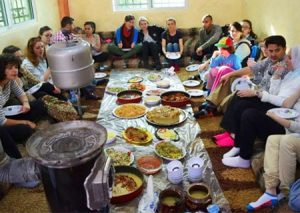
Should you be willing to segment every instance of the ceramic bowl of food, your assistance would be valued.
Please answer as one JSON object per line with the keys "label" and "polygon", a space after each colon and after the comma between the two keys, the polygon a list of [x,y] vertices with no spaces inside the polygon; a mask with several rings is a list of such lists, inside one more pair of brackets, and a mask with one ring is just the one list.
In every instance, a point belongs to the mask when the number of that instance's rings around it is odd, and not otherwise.
{"label": "ceramic bowl of food", "polygon": [[124,90],[126,91],[122,91],[117,94],[117,103],[120,104],[134,103],[138,103],[141,102],[142,98],[142,92],[137,90]]}
{"label": "ceramic bowl of food", "polygon": [[186,107],[187,104],[190,104],[190,99],[191,97],[189,93],[182,91],[169,91],[162,93],[160,97],[161,97],[161,101],[162,105],[166,105],[174,107],[182,108]]}
{"label": "ceramic bowl of food", "polygon": [[136,161],[137,167],[141,172],[148,175],[152,174],[156,174],[157,173],[161,170],[162,166],[162,160],[159,158],[155,156],[151,155],[145,155],[147,156],[142,156],[138,157]]}
{"label": "ceramic bowl of food", "polygon": [[178,144],[172,142],[166,141],[160,141],[156,143],[154,149],[155,153],[160,157],[168,161],[179,160],[183,159],[185,157],[186,153],[186,151],[184,147],[182,147]]}
{"label": "ceramic bowl of food", "polygon": [[144,177],[142,173],[137,169],[133,167],[127,166],[115,166],[115,172],[113,184],[111,203],[114,204],[119,204],[128,202],[139,196],[142,193],[143,189]]}
{"label": "ceramic bowl of food", "polygon": [[187,190],[185,203],[187,208],[191,211],[206,211],[207,206],[211,204],[212,202],[210,191],[209,187],[206,184],[202,183],[194,183],[189,186]]}
{"label": "ceramic bowl of food", "polygon": [[154,106],[159,104],[161,99],[159,96],[147,96],[144,100],[146,105],[150,106]]}
{"label": "ceramic bowl of food", "polygon": [[163,80],[156,82],[156,86],[159,88],[169,88],[170,86],[170,82],[166,80]]}
{"label": "ceramic bowl of food", "polygon": [[167,212],[178,213],[184,212],[184,194],[180,189],[173,187],[175,188],[168,188],[160,192],[159,197],[158,208],[158,212],[163,213]]}

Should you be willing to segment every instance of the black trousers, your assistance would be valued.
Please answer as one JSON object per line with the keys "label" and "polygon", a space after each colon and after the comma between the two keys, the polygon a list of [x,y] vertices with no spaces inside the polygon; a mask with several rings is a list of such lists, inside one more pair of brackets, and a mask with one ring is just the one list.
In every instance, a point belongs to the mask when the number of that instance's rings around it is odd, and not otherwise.
{"label": "black trousers", "polygon": [[36,92],[32,94],[36,99],[42,98],[42,97],[46,95],[50,95],[56,97],[61,100],[67,101],[67,98],[63,95],[60,93],[61,94],[56,94],[53,92],[55,88],[51,83],[47,82],[45,83],[43,83],[39,90]]}
{"label": "black trousers", "polygon": [[225,113],[221,122],[221,126],[229,132],[235,133],[235,146],[240,148],[240,156],[244,159],[250,159],[253,152],[253,148],[254,144],[256,138],[259,138],[266,142],[268,136],[274,134],[285,134],[285,129],[281,125],[274,121],[266,115],[267,111],[272,108],[276,108],[276,106],[269,103],[261,102],[259,98],[255,97],[245,98],[241,98],[235,95],[232,100]]}
{"label": "black trousers", "polygon": [[266,115],[266,113],[254,108],[250,108],[245,110],[242,114],[241,118],[239,131],[235,134],[235,146],[240,148],[240,156],[244,159],[250,159],[253,153],[253,150],[255,139],[258,138],[266,142],[268,136],[275,134],[285,134],[285,128]]}
{"label": "black trousers", "polygon": [[206,56],[207,59],[209,59],[212,55],[214,51],[218,50],[218,48],[213,45],[209,46],[202,51],[202,55],[198,56],[200,55],[197,55],[196,51],[197,47],[195,50],[192,56],[193,59],[202,62],[204,56]]}
{"label": "black trousers", "polygon": [[94,62],[103,62],[107,60],[109,56],[110,55],[106,52],[102,52],[101,54],[94,56],[93,55]]}
{"label": "black trousers", "polygon": [[148,60],[150,55],[152,56],[154,61],[156,65],[160,64],[159,54],[161,49],[159,45],[153,42],[150,42],[144,41],[142,45],[142,58],[145,66],[149,64]]}
{"label": "black trousers", "polygon": [[231,133],[235,133],[239,132],[241,118],[244,111],[247,109],[253,108],[258,110],[264,113],[265,113],[270,109],[278,107],[274,105],[269,103],[263,102],[262,103],[258,97],[256,97],[242,98],[236,95],[234,95],[234,96],[224,115],[220,125],[226,130]]}
{"label": "black trousers", "polygon": [[34,130],[32,129],[27,125],[19,124],[21,125],[7,126],[1,126],[0,129],[0,136],[2,143],[3,148],[7,155],[13,158],[17,159],[22,158],[22,156],[18,149],[17,144],[22,142],[27,139],[33,134]]}
{"label": "black trousers", "polygon": [[[7,126],[1,126],[0,129],[0,139],[1,139],[4,151],[11,157],[16,159],[22,157],[21,154],[18,149],[16,144],[22,142],[23,142],[28,139],[28,137],[35,131],[32,129],[27,125],[19,124],[21,125]],[[30,107],[31,107],[30,111],[26,113],[13,116],[7,116],[8,119],[23,120],[28,120],[34,122],[38,121],[41,117],[46,115],[47,113],[46,109],[43,103],[40,99],[30,103]]]}

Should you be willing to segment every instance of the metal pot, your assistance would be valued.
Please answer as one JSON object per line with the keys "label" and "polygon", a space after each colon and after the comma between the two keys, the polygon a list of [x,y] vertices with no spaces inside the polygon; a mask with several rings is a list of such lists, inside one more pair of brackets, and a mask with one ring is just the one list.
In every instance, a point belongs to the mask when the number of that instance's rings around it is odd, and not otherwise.
{"label": "metal pot", "polygon": [[91,83],[94,77],[94,72],[93,61],[89,43],[85,41],[81,40],[75,40],[73,41],[67,41],[61,42],[51,45],[47,52],[47,58],[51,72],[52,79],[54,84],[58,87],[62,89],[73,89],[80,88],[86,86]]}
{"label": "metal pot", "polygon": [[113,170],[111,170],[111,162],[110,158],[106,159],[105,155],[101,151],[106,141],[107,135],[106,129],[102,125],[89,121],[69,121],[52,125],[46,130],[36,132],[29,139],[26,145],[27,150],[29,154],[39,166],[46,195],[50,208],[52,212],[88,212],[92,210],[103,210],[108,208],[109,200],[109,188],[111,188],[113,177]]}

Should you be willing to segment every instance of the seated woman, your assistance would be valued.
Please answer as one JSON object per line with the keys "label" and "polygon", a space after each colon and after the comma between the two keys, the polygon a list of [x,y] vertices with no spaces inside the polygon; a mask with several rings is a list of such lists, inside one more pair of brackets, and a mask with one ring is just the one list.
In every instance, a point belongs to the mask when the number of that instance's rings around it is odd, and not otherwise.
{"label": "seated woman", "polygon": [[239,57],[241,61],[242,67],[246,67],[247,65],[247,61],[250,56],[251,52],[251,43],[244,37],[241,24],[237,22],[233,22],[230,26],[229,29],[230,35],[234,42],[235,52],[236,55],[239,56]]}
{"label": "seated woman", "polygon": [[[278,204],[278,197],[277,188],[279,187],[281,195],[285,197],[288,197],[291,184],[295,181],[296,170],[296,166],[297,160],[300,164],[300,117],[296,118],[296,120],[288,120],[280,117],[272,112],[267,112],[267,116],[268,116],[273,120],[281,125],[286,128],[287,132],[293,134],[281,135],[272,135],[268,137],[266,145],[264,161],[264,179],[266,191],[258,200],[247,205],[247,209],[251,211],[257,210],[266,207],[273,207]],[[300,89],[295,94],[289,97],[283,102],[283,106],[288,108],[292,107],[300,113]],[[299,202],[297,206],[300,206]]]}
{"label": "seated woman", "polygon": [[156,70],[160,70],[162,66],[160,61],[159,54],[161,50],[161,35],[164,30],[163,28],[155,26],[156,25],[150,26],[147,18],[145,17],[140,17],[139,20],[139,26],[141,30],[140,29],[139,36],[139,42],[141,42],[143,47],[142,52],[144,68],[148,69],[152,69],[152,68],[149,64],[149,55],[151,55],[154,61]]}
{"label": "seated woman", "polygon": [[40,37],[32,37],[34,38],[30,38],[27,44],[26,51],[26,57],[23,61],[21,67],[22,65],[22,68],[27,70],[31,72],[36,78],[43,82],[47,82],[51,79],[50,74],[50,70],[47,64],[44,43],[42,42]]}
{"label": "seated woman", "polygon": [[250,20],[246,19],[243,19],[241,23],[242,27],[243,37],[250,41],[252,45],[256,44],[257,36],[253,31],[252,26],[252,22]]}
{"label": "seated woman", "polygon": [[[180,58],[182,55],[184,46],[183,45],[183,38],[182,33],[178,30],[176,28],[176,20],[173,18],[168,18],[166,22],[167,24],[167,30],[162,33],[162,51],[165,56],[166,56],[170,66],[174,66],[176,72],[180,70],[179,62]],[[169,59],[167,55],[172,52],[175,53],[179,54],[179,58],[177,59]]]}
{"label": "seated woman", "polygon": [[88,42],[89,42],[90,46],[91,46],[92,56],[94,60],[94,62],[103,62],[107,60],[109,55],[108,54],[107,52],[102,52],[101,49],[101,43],[100,36],[94,32],[96,32],[96,25],[94,22],[90,21],[84,23],[84,30],[85,34],[82,35],[82,39]]}
{"label": "seated woman", "polygon": [[[56,120],[59,121],[75,120],[78,116],[76,111],[71,103],[67,102],[67,98],[61,94],[56,94],[55,91],[56,91],[54,86],[48,82],[41,83],[32,73],[27,70],[20,68],[18,74],[17,82],[20,87],[26,90],[31,88],[31,87],[42,83],[41,87],[36,91],[31,94],[27,92],[26,94],[31,101],[31,95],[37,99],[41,98],[50,116]],[[22,62],[23,55],[20,48],[11,45],[3,49],[3,53],[8,54],[12,54],[19,58]],[[16,105],[20,104],[19,100],[12,94],[7,103],[7,105]]]}
{"label": "seated woman", "polygon": [[[27,90],[36,85],[40,83],[42,83],[41,87],[35,92],[32,94],[36,99],[40,98],[46,95],[50,95],[56,97],[61,100],[67,100],[67,98],[62,95],[59,89],[52,85],[51,83],[42,81],[25,68],[20,68],[18,74],[18,75],[22,81],[22,89]],[[12,45],[5,47],[2,52],[2,53],[7,54],[13,54],[19,58],[22,63],[23,59],[23,55],[19,47],[18,47]]]}
{"label": "seated woman", "polygon": [[[120,56],[124,59],[127,59],[135,55],[140,52],[141,52],[143,46],[137,43],[138,39],[138,31],[134,26],[135,17],[132,15],[127,15],[125,18],[124,24],[116,30],[115,35],[115,43],[112,43],[108,45],[108,52],[114,55]],[[125,64],[126,66],[127,68],[127,64]]]}
{"label": "seated woman", "polygon": [[[293,63],[293,60],[297,62],[300,58],[297,51],[295,52],[293,47],[292,52],[292,64],[288,59],[285,64],[277,68],[272,76],[269,92],[265,91],[260,92],[256,92],[256,96],[260,99],[247,98],[239,102],[234,102],[235,106],[230,105],[230,109],[225,114],[221,125],[227,130],[232,133],[235,133],[234,146],[229,152],[225,153],[222,160],[223,164],[228,166],[246,168],[250,167],[250,159],[252,155],[254,142],[257,137],[265,141],[269,135],[276,134],[284,134],[285,130],[284,127],[268,117],[265,113],[270,109],[282,106],[284,99],[294,93],[294,91],[300,89],[299,83],[300,79],[300,70],[296,63]],[[283,78],[281,78],[284,70],[295,70],[290,72]],[[232,121],[228,123],[228,116],[232,114],[232,110],[235,110],[234,116],[230,118]],[[226,122],[223,122],[225,118]]]}
{"label": "seated woman", "polygon": [[44,26],[40,28],[39,31],[39,36],[41,39],[41,40],[44,44],[46,51],[50,46],[51,44],[52,30],[49,26]]}
{"label": "seated woman", "polygon": [[[19,87],[16,81],[18,75],[18,71],[20,64],[20,60],[15,56],[11,54],[2,54],[0,57],[0,85],[1,89],[0,96],[0,137],[4,150],[10,157],[15,158],[20,158],[22,157],[16,145],[16,142],[21,142],[27,139],[33,132],[36,126],[33,122],[38,120],[44,115],[46,115],[46,110],[41,100],[37,100],[29,104],[27,97],[23,90]],[[17,96],[21,103],[22,107],[19,114],[11,116],[6,116],[3,108],[10,97],[11,91]]]}

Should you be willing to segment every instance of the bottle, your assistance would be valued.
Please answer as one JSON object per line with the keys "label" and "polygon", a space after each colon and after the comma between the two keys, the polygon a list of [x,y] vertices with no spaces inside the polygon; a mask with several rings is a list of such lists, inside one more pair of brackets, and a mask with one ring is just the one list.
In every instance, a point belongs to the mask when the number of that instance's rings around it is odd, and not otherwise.
{"label": "bottle", "polygon": [[70,101],[72,104],[76,104],[78,100],[77,101],[77,96],[75,92],[75,90],[70,90]]}
{"label": "bottle", "polygon": [[220,207],[216,204],[212,204],[208,206],[207,209],[208,213],[219,213],[220,211]]}

